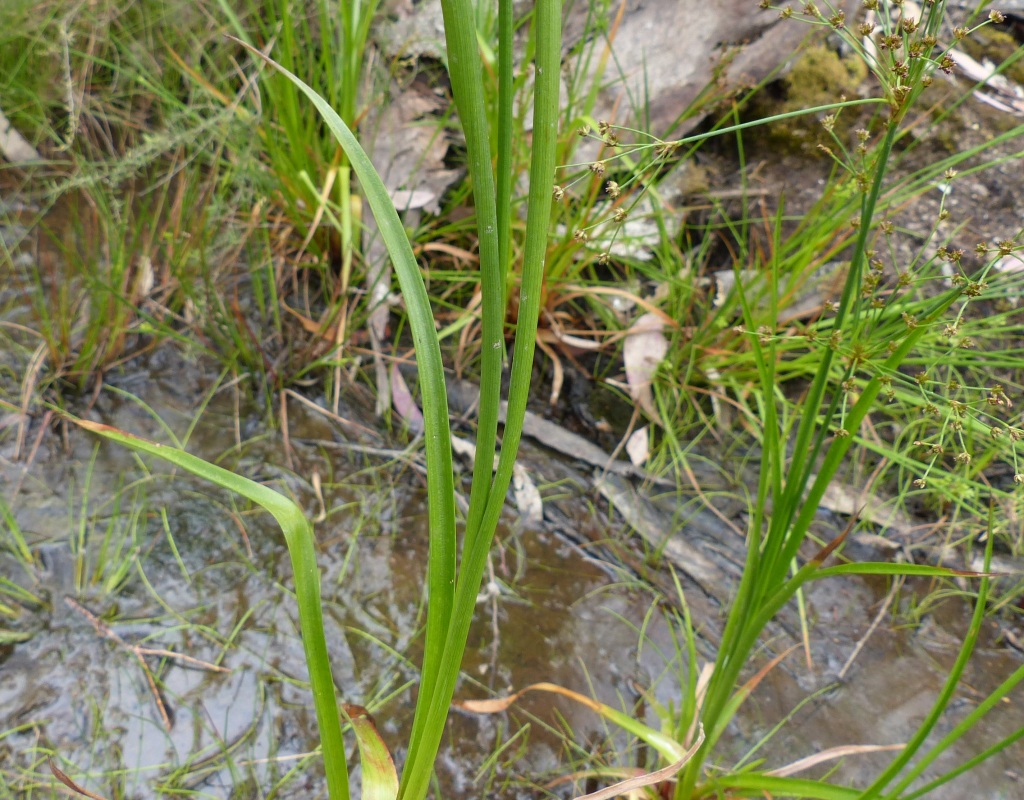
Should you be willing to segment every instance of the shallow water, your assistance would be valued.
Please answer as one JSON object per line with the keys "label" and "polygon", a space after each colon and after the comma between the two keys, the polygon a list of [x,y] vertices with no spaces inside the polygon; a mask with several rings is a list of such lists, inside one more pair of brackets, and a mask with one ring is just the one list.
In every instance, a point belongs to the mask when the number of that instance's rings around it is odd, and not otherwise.
{"label": "shallow water", "polygon": [[[32,463],[12,461],[13,429],[0,438],[0,486],[38,561],[26,569],[5,552],[1,572],[45,600],[5,626],[28,637],[0,650],[0,780],[10,796],[23,796],[32,786],[52,786],[40,748],[53,748],[67,773],[106,796],[149,797],[193,790],[206,797],[311,796],[324,788],[312,750],[315,738],[284,543],[267,516],[240,510],[230,498],[152,463],[144,469],[125,451],[69,430],[67,452],[59,436],[45,435]],[[255,416],[242,419],[243,448],[235,448],[233,388],[215,395],[188,444],[192,451],[293,492],[314,516],[321,510],[311,483],[314,469],[323,481],[326,518],[317,525],[328,635],[340,697],[371,708],[388,742],[403,742],[412,711],[426,544],[426,514],[418,474],[410,467],[336,447],[344,439],[339,429],[295,403],[289,410],[294,468],[288,469],[277,436],[252,437],[262,428]],[[518,530],[510,512],[492,558],[497,594],[480,602],[458,698],[478,697],[547,680],[629,709],[642,686],[663,704],[678,700],[671,631],[650,590],[591,544],[546,530]],[[881,624],[844,683],[808,704],[757,754],[774,767],[839,744],[893,743],[907,739],[939,688],[971,611],[965,604],[949,602],[922,629],[896,632]],[[454,711],[438,769],[444,798],[573,796],[571,783],[547,792],[536,787],[559,774],[597,765],[586,758],[623,742],[590,713],[561,699],[535,693],[506,715],[482,717]],[[738,759],[811,692],[826,686],[864,632],[886,587],[852,580],[813,587],[808,598],[815,626],[812,669],[798,651],[772,672],[734,728],[722,759]],[[164,351],[112,383],[147,402],[180,437],[211,374]],[[1023,797],[1017,746],[935,797]],[[967,676],[968,687],[939,727],[943,733],[1019,663],[1017,656],[988,639]],[[589,539],[623,540],[627,532],[605,520],[588,495],[561,488],[558,509]],[[105,390],[90,416],[155,439],[167,437],[137,403]],[[1018,698],[993,712],[940,766],[951,766],[1022,723]],[[229,669],[223,674],[151,655],[143,656],[158,688],[154,692],[129,644],[175,651]],[[838,778],[862,783],[889,755],[850,758]],[[531,446],[525,460],[533,465],[554,457]],[[571,474],[571,465],[552,461],[551,474]],[[711,631],[717,619],[697,619]],[[103,619],[95,625],[82,608]],[[315,441],[334,441],[330,452]]]}

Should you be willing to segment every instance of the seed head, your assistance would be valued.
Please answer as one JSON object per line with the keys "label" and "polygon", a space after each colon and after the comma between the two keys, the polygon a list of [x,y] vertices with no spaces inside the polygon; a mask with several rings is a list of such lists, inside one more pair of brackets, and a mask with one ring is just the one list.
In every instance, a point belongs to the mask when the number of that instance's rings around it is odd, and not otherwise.
{"label": "seed head", "polygon": [[[893,87],[892,92],[894,98],[900,105],[904,102],[911,91],[911,87],[906,85],[900,85]],[[902,77],[906,76],[900,74],[908,71],[903,62],[899,61],[894,64],[894,70]]]}
{"label": "seed head", "polygon": [[1006,18],[1004,14],[997,10],[992,10],[989,14],[989,20],[994,23],[999,24],[1003,23]]}
{"label": "seed head", "polygon": [[1000,385],[995,385],[989,389],[990,394],[989,403],[992,405],[1003,407],[1012,408],[1013,404],[1009,397],[1005,393],[1004,387]]}
{"label": "seed head", "polygon": [[628,212],[623,208],[618,208],[614,210],[613,218],[616,223],[622,223],[626,218]]}
{"label": "seed head", "polygon": [[611,198],[616,199],[621,195],[621,187],[617,182],[613,181],[608,181],[605,188],[607,192]]}
{"label": "seed head", "polygon": [[589,165],[589,168],[591,172],[598,176],[603,176],[606,171],[606,164],[602,161],[596,161]]}

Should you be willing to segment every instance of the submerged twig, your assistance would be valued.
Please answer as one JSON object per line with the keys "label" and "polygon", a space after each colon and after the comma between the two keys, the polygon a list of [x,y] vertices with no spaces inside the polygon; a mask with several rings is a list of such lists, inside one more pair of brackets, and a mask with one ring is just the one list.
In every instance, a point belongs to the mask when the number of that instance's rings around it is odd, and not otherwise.
{"label": "submerged twig", "polygon": [[145,647],[127,642],[102,620],[71,597],[65,597],[65,605],[85,617],[93,626],[99,636],[111,640],[131,653],[140,665],[162,721],[167,731],[171,730],[173,723],[170,713],[158,687],[154,676],[143,656],[149,655],[177,660],[205,670],[224,673],[231,672],[227,668],[164,649]]}

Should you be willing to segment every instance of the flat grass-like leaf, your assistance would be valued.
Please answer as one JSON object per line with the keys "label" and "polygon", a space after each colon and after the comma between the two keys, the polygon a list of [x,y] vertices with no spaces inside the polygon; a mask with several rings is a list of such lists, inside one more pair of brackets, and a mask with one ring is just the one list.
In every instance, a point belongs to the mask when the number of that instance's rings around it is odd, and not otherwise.
{"label": "flat grass-like leaf", "polygon": [[[427,581],[429,598],[421,691],[433,698],[438,669],[443,660],[455,596],[457,554],[454,489],[447,400],[440,349],[432,311],[421,273],[406,233],[388,190],[350,129],[327,101],[295,75],[250,46],[235,39],[256,57],[273,66],[290,80],[314,105],[350,161],[373,215],[396,272],[405,302],[407,317],[415,348],[424,422],[430,540]],[[427,771],[418,757],[420,722],[415,722],[408,761],[416,765],[420,782],[412,796],[419,797],[426,794]],[[439,741],[443,718],[434,733]],[[432,746],[428,762],[432,764],[436,747]],[[448,700],[443,703],[446,717]]]}
{"label": "flat grass-like leaf", "polygon": [[857,800],[861,793],[857,789],[838,786],[819,781],[772,776],[756,773],[748,773],[739,775],[731,775],[712,781],[707,788],[712,797],[715,790],[723,794],[719,796],[761,798],[769,796],[779,798],[799,798],[809,800]]}
{"label": "flat grass-like leaf", "polygon": [[322,619],[319,572],[317,567],[312,526],[296,503],[273,490],[183,451],[131,435],[113,427],[85,420],[72,419],[80,427],[136,451],[154,456],[225,489],[241,495],[273,515],[283,532],[293,567],[300,626],[314,700],[329,790],[333,800],[346,800],[349,796],[347,763]]}

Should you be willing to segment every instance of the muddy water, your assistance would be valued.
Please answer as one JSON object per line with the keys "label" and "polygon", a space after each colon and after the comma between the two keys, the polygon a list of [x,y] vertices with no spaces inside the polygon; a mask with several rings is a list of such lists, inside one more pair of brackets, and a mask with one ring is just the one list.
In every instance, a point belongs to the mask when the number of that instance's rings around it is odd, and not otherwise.
{"label": "muddy water", "polygon": [[[17,426],[0,429],[0,488],[33,552],[33,563],[21,564],[8,549],[0,557],[0,575],[30,590],[41,603],[21,602],[0,624],[19,639],[0,648],[0,783],[6,796],[57,796],[44,757],[54,752],[63,770],[107,797],[152,797],[187,791],[206,797],[311,797],[324,790],[313,749],[316,743],[284,543],[269,519],[192,480],[76,432],[43,436],[31,462],[13,460]],[[192,451],[292,493],[317,517],[329,644],[341,698],[370,708],[400,761],[414,701],[427,530],[420,474],[383,440],[367,435],[358,442],[374,454],[346,447],[353,434],[295,404],[290,405],[291,467],[281,442],[228,386],[213,396],[188,444]],[[630,709],[642,686],[663,704],[678,703],[680,662],[655,592],[610,553],[621,552],[629,538],[620,521],[607,522],[591,492],[573,486],[573,466],[532,445],[525,460],[556,483],[542,486],[561,522],[523,530],[509,513],[493,555],[493,589],[479,604],[459,697],[476,697],[548,680]],[[806,704],[755,756],[776,767],[834,745],[903,742],[928,710],[969,616],[968,606],[950,601],[915,631],[880,625],[843,682]],[[480,717],[454,711],[438,767],[444,798],[574,796],[572,783],[540,788],[563,773],[596,766],[624,741],[583,709],[538,693],[504,716]],[[874,615],[887,587],[852,580],[813,587],[807,601],[816,626],[810,668],[796,652],[767,679],[733,729],[721,759],[734,764],[812,692],[828,687]],[[166,442],[167,436],[140,405],[112,389],[133,393],[183,437],[214,378],[207,370],[164,349],[115,378],[89,413],[93,418]],[[1021,747],[1010,749],[936,797],[1024,798]],[[944,733],[1020,662],[989,636],[967,679],[968,685],[939,728]],[[1024,723],[1019,696],[994,713],[938,767],[949,767]],[[862,783],[891,756],[860,756],[842,765],[837,780]],[[707,601],[700,650],[709,657],[720,611]],[[132,645],[183,654],[194,662],[132,650]],[[370,426],[360,408],[347,407],[342,415]],[[323,506],[313,489],[314,470],[323,484]],[[32,443],[41,423],[37,415],[26,439]],[[696,607],[702,590],[688,586]]]}

